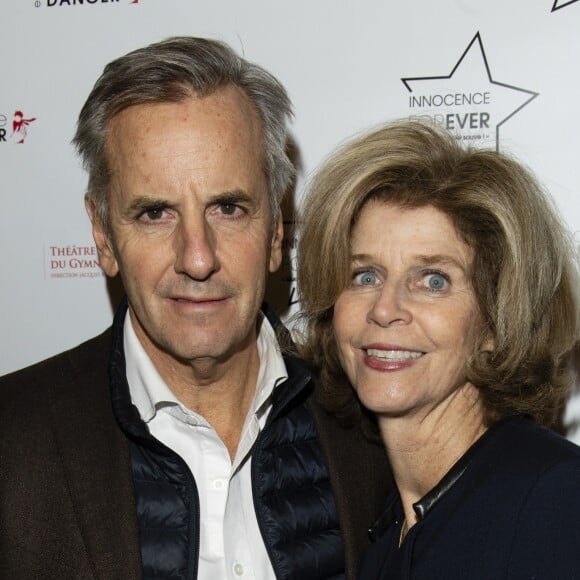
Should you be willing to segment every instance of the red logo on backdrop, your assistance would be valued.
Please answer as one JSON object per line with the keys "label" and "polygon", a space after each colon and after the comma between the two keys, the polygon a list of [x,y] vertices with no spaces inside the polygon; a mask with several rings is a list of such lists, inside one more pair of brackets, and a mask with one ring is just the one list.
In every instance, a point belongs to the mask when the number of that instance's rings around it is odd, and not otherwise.
{"label": "red logo on backdrop", "polygon": [[36,119],[36,117],[26,116],[21,110],[17,109],[14,113],[11,124],[7,115],[0,113],[0,144],[5,143],[9,141],[15,144],[23,144],[27,139],[29,131],[29,127]]}
{"label": "red logo on backdrop", "polygon": [[[45,7],[47,7],[79,6],[101,4],[119,4],[121,0],[45,0]],[[120,3],[127,4],[138,4],[140,0],[124,0]],[[34,0],[35,7],[39,8],[43,6],[43,2],[40,0]]]}
{"label": "red logo on backdrop", "polygon": [[23,112],[17,109],[14,114],[14,118],[12,123],[13,129],[12,134],[12,138],[16,144],[23,144],[27,138],[28,132],[28,126],[37,119],[35,117],[25,118]]}
{"label": "red logo on backdrop", "polygon": [[82,278],[98,278],[104,276],[99,263],[97,250],[95,246],[89,243],[85,244],[60,244],[56,243],[44,248],[45,274],[45,278],[61,279]]}

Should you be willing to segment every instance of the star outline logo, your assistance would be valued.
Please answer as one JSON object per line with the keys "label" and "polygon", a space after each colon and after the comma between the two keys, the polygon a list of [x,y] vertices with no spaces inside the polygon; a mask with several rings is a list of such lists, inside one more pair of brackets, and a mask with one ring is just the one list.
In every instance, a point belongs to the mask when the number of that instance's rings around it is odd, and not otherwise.
{"label": "star outline logo", "polygon": [[560,4],[561,0],[554,0],[553,7],[552,5],[551,13],[552,13],[563,8],[567,7],[572,4],[578,1],[579,0],[567,0]]}
{"label": "star outline logo", "polygon": [[[492,76],[489,64],[482,41],[480,32],[478,31],[468,45],[448,75],[421,76],[415,77],[405,77],[400,79],[407,89],[410,94],[413,90],[409,83],[416,81],[443,80],[448,80],[452,78],[461,65],[467,55],[476,42],[478,44],[484,64],[489,83],[529,95],[527,99],[504,118],[500,122],[496,124],[495,136],[496,142],[496,150],[499,150],[499,136],[501,126],[514,116],[519,112],[539,95],[539,93],[513,85],[494,80]],[[574,2],[579,0],[571,0]]]}

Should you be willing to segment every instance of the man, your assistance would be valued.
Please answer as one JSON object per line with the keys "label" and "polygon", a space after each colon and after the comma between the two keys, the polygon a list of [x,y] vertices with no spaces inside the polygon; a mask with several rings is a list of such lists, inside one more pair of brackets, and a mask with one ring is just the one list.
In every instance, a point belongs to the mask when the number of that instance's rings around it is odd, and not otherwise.
{"label": "man", "polygon": [[110,276],[120,274],[127,296],[108,331],[74,349],[0,380],[0,578],[103,579],[340,578],[344,568],[353,576],[368,525],[378,512],[386,475],[383,451],[366,443],[356,429],[342,429],[319,408],[310,375],[297,358],[281,355],[276,336],[284,330],[266,306],[261,310],[266,278],[281,262],[282,223],[279,204],[293,174],[285,150],[290,103],[282,86],[266,71],[237,57],[226,45],[205,39],[175,38],[133,52],[109,64],[82,108],[74,141],[90,174],[86,203],[103,272]]}

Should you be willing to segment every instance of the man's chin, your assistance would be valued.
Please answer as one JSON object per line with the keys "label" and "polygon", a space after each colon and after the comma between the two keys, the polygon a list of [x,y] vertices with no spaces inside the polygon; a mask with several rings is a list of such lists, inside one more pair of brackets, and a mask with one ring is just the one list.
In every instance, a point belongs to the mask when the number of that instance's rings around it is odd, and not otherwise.
{"label": "man's chin", "polygon": [[232,348],[228,347],[232,339],[221,333],[216,332],[208,333],[210,336],[203,337],[204,331],[199,331],[193,336],[189,333],[180,337],[172,336],[162,347],[166,354],[180,362],[188,364],[198,361],[219,361],[223,359],[227,359],[231,354]]}

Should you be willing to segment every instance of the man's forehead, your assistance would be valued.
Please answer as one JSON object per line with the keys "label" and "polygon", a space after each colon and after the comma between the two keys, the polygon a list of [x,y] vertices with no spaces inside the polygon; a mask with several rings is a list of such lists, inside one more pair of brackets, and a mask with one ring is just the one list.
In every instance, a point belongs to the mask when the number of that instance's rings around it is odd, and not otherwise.
{"label": "man's forehead", "polygon": [[205,96],[194,94],[175,102],[139,103],[126,108],[115,115],[108,123],[105,143],[110,173],[114,173],[120,163],[137,162],[136,155],[156,160],[162,158],[169,149],[176,151],[180,143],[184,152],[197,147],[202,155],[205,150],[209,155],[210,149],[222,149],[234,155],[243,153],[250,164],[258,163],[265,170],[262,129],[259,116],[249,98],[239,87],[231,85]]}
{"label": "man's forehead", "polygon": [[150,101],[132,104],[123,108],[112,116],[107,123],[107,137],[113,135],[120,126],[136,129],[146,127],[158,118],[180,116],[183,121],[196,122],[196,118],[213,115],[215,121],[236,118],[240,121],[244,121],[247,127],[261,136],[262,123],[259,115],[249,96],[239,87],[235,85],[225,85],[208,94],[203,94],[191,90],[183,96],[174,100]]}
{"label": "man's forehead", "polygon": [[261,135],[246,96],[235,86],[204,97],[195,96],[175,102],[149,103],[135,105],[119,113],[110,123],[107,145],[107,153],[111,184],[115,189],[115,182],[124,189],[140,184],[166,188],[169,178],[185,187],[198,187],[218,193],[237,189],[256,192],[263,189],[268,192]]}

